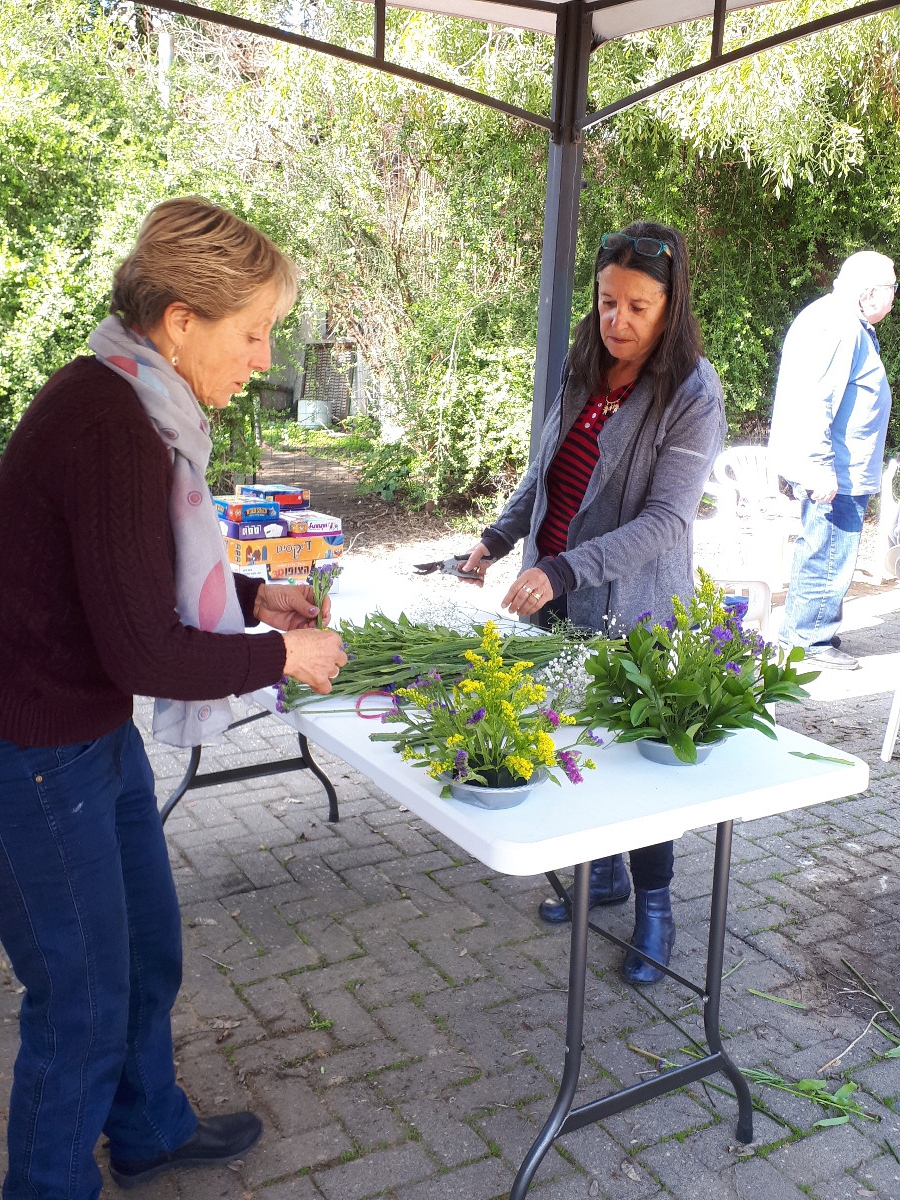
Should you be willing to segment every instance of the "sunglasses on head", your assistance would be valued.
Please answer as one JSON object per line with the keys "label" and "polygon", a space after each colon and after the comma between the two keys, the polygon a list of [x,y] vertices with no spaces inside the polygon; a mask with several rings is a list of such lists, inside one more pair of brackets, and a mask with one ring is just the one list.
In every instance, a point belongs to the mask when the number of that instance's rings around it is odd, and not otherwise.
{"label": "sunglasses on head", "polygon": [[655,238],[643,237],[636,238],[620,233],[605,233],[601,239],[601,248],[613,251],[626,248],[630,244],[638,254],[648,257],[657,257],[664,253],[668,253],[671,258],[671,249],[669,245]]}

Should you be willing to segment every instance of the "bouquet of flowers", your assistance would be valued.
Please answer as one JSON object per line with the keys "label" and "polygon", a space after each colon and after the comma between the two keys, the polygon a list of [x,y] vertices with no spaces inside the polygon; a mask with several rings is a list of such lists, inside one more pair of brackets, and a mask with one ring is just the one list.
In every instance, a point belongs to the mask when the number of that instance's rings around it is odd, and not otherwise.
{"label": "bouquet of flowers", "polygon": [[[434,667],[408,687],[397,688],[396,695],[410,706],[382,715],[382,723],[403,725],[401,729],[371,734],[373,740],[392,741],[404,759],[426,769],[431,777],[489,787],[517,786],[530,780],[537,770],[546,770],[555,783],[560,783],[551,770],[559,767],[573,784],[582,781],[581,769],[594,769],[595,763],[576,747],[587,743],[601,746],[603,741],[586,728],[571,746],[559,750],[550,734],[562,725],[575,724],[575,720],[542,706],[547,692],[526,673],[532,663],[522,660],[505,667],[501,653],[502,640],[495,624],[489,620],[483,627],[479,653],[470,648],[462,654],[469,666],[460,680],[447,685]],[[442,795],[450,794],[448,784]]]}
{"label": "bouquet of flowers", "polygon": [[342,572],[342,568],[336,561],[326,561],[317,566],[313,566],[308,577],[308,584],[312,590],[315,604],[319,607],[320,611],[317,617],[317,628],[323,628],[323,621],[321,609],[324,599],[329,593],[334,583]]}
{"label": "bouquet of flowers", "polygon": [[627,637],[598,643],[585,668],[592,678],[579,719],[595,722],[617,733],[620,742],[651,738],[667,743],[681,762],[697,763],[697,746],[718,741],[743,728],[754,729],[774,739],[774,720],[767,707],[778,701],[799,701],[808,697],[802,685],[817,677],[818,671],[799,675],[794,667],[805,656],[802,647],[784,653],[754,632],[743,631],[739,618],[727,609],[723,592],[715,587],[713,580],[701,570],[701,583],[687,607],[673,596],[674,615],[664,624],[652,623],[652,613],[645,613]]}
{"label": "bouquet of flowers", "polygon": [[[466,653],[480,649],[486,625],[470,621],[468,630],[411,620],[404,614],[395,619],[377,611],[367,616],[361,625],[345,619],[338,622],[348,660],[335,681],[331,695],[357,696],[370,691],[410,687],[433,670],[442,676],[445,682],[458,681],[468,669]],[[553,668],[547,683],[556,706],[577,707],[587,682],[580,665],[589,650],[590,641],[572,627],[562,625],[548,634],[521,633],[522,626],[514,626],[502,636],[501,654],[506,662],[522,662],[540,669]],[[279,688],[279,703],[285,711],[322,700],[320,696],[299,682],[285,678]],[[327,572],[325,563],[315,571]],[[585,684],[576,692],[581,677]]]}

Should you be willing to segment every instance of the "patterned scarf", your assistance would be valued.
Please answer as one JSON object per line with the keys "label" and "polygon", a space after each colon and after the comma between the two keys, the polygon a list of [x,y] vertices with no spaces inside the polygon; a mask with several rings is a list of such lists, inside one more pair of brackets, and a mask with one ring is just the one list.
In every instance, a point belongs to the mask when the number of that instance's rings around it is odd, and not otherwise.
{"label": "patterned scarf", "polygon": [[[127,381],[136,393],[146,413],[171,455],[173,480],[169,501],[169,517],[174,536],[176,609],[184,625],[211,632],[240,634],[245,627],[219,525],[204,476],[212,447],[208,421],[187,383],[149,341],[128,330],[119,318],[110,316],[90,335],[89,344],[99,361]],[[210,740],[225,730],[233,718],[228,699],[188,702],[156,698],[152,732],[155,740],[179,747],[192,747]]]}

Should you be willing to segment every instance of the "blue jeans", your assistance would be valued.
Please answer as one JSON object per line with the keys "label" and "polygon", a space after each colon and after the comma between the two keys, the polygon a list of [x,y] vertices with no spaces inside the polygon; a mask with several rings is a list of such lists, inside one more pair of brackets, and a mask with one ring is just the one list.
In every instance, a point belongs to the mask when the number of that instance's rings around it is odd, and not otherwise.
{"label": "blue jeans", "polygon": [[150,769],[139,733],[130,721],[112,733],[91,743],[45,748],[24,748],[0,739],[0,940],[25,991],[20,1016],[20,1050],[15,1064],[8,1128],[9,1166],[2,1193],[4,1200],[97,1200],[102,1179],[92,1153],[102,1131],[110,1138],[110,1157],[125,1161],[151,1158],[182,1145],[196,1129],[197,1119],[175,1078],[169,1014],[181,982],[181,920]]}
{"label": "blue jeans", "polygon": [[795,488],[795,493],[800,498],[803,534],[796,544],[781,636],[784,643],[820,650],[828,646],[841,621],[844,596],[852,582],[869,495],[835,495],[831,502],[814,502],[809,497],[808,492]]}

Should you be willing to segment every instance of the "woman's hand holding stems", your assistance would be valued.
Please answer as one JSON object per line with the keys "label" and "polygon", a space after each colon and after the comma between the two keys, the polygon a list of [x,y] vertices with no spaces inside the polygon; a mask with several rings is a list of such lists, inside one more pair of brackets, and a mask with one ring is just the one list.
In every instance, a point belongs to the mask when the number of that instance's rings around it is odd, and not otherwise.
{"label": "woman's hand holding stems", "polygon": [[[305,684],[318,694],[327,694],[332,690],[331,682],[348,659],[343,650],[341,636],[333,630],[316,628],[320,609],[313,601],[312,589],[304,585],[262,585],[258,590],[253,612],[257,619],[281,631],[285,645],[285,674]],[[331,609],[330,597],[324,596],[321,608],[322,618],[325,623],[330,619]]]}

